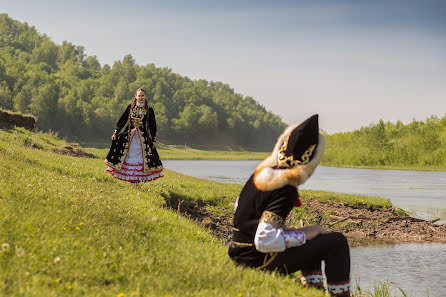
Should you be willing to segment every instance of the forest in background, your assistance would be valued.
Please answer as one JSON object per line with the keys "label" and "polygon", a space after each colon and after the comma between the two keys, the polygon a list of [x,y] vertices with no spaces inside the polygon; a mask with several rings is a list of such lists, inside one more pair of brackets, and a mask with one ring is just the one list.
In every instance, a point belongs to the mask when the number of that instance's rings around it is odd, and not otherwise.
{"label": "forest in background", "polygon": [[327,147],[323,161],[323,165],[347,167],[355,166],[376,167],[395,167],[399,168],[403,167],[426,168],[446,170],[446,113],[442,118],[432,115],[425,122],[414,120],[408,124],[403,124],[400,120],[395,123],[380,121],[376,123],[352,132],[338,133],[327,136]]}
{"label": "forest in background", "polygon": [[185,144],[196,147],[245,148],[269,151],[286,125],[280,117],[267,110],[251,97],[236,93],[228,84],[203,80],[193,80],[175,73],[171,69],[157,67],[153,64],[138,65],[130,54],[111,65],[101,65],[96,56],[86,56],[84,47],[65,41],[60,45],[55,43],[47,36],[38,32],[35,27],[9,18],[7,14],[0,14],[0,108],[32,114],[38,117],[37,128],[46,131],[56,131],[60,136],[72,141],[108,144],[111,135],[120,116],[132,99],[137,88],[143,87],[148,91],[149,104],[155,109],[160,141],[171,144]]}
{"label": "forest in background", "polygon": [[[10,18],[5,14],[0,14],[0,108],[33,114],[38,117],[37,128],[46,131],[56,131],[61,136],[71,141],[107,145],[117,120],[134,95],[134,91],[140,86],[146,89],[157,118],[160,140],[166,143],[208,148],[245,148],[270,151],[278,136],[286,126],[279,117],[268,111],[251,97],[236,94],[227,84],[202,80],[193,80],[175,73],[170,69],[157,67],[153,64],[137,65],[131,55],[125,56],[122,61],[116,61],[113,66],[101,65],[95,56],[86,56],[83,46],[77,46],[65,41],[60,45],[55,44],[45,35],[40,33],[33,27]],[[355,131],[328,135],[327,148],[323,162],[327,166],[393,166],[397,167],[414,166],[446,169],[446,115],[441,118],[432,116],[424,122],[415,120],[407,125],[400,122],[393,123],[381,121]]]}

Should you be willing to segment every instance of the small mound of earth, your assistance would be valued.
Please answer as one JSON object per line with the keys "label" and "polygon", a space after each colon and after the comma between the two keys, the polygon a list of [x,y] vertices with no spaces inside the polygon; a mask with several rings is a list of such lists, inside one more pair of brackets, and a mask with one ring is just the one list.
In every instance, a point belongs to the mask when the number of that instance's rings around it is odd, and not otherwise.
{"label": "small mound of earth", "polygon": [[32,131],[35,127],[36,119],[34,116],[27,115],[23,115],[19,113],[0,110],[0,129],[9,128],[11,128],[15,126],[19,127],[23,127],[28,130]]}
{"label": "small mound of earth", "polygon": [[67,145],[60,149],[53,150],[53,152],[60,154],[73,156],[78,157],[96,158],[96,156],[92,154],[88,153],[84,151],[80,148],[79,147],[75,147],[68,145]]}
{"label": "small mound of earth", "polygon": [[[322,218],[320,224],[325,226],[329,230],[342,232],[354,245],[366,245],[378,243],[395,243],[410,242],[423,243],[427,242],[438,243],[446,243],[446,225],[437,225],[429,221],[402,215],[393,208],[380,208],[376,209],[363,207],[344,205],[334,202],[322,202],[315,200],[304,200],[304,205]],[[327,215],[328,210],[330,214]]]}

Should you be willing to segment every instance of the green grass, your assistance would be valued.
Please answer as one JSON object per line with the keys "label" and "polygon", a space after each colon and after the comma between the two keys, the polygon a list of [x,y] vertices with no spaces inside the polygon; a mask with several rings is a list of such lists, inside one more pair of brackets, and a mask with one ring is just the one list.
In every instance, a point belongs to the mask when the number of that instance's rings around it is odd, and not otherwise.
{"label": "green grass", "polygon": [[46,151],[62,153],[74,155],[73,154],[81,155],[87,152],[78,145],[79,144],[73,143],[68,143],[63,140],[58,138],[56,134],[45,133],[41,132],[35,133],[30,131],[23,128],[12,128],[14,129],[1,130],[1,135],[0,140],[6,145],[10,143],[11,145],[20,146],[42,150]]}
{"label": "green grass", "polygon": [[441,165],[398,165],[364,165],[364,166],[345,164],[340,164],[328,163],[323,161],[321,164],[322,166],[342,168],[368,169],[385,170],[401,170],[424,171],[446,171],[446,167]]}
{"label": "green grass", "polygon": [[[143,185],[134,185],[116,180],[104,171],[105,167],[101,159],[80,158],[52,153],[55,149],[70,145],[52,135],[40,133],[31,133],[23,129],[0,131],[0,268],[0,296],[311,296],[325,296],[320,292],[303,288],[296,277],[285,277],[275,274],[235,266],[227,255],[227,247],[193,220],[178,214],[175,209],[168,208],[169,201],[182,200],[184,204],[206,206],[209,212],[219,215],[229,214],[232,210],[232,204],[243,186],[223,184],[196,178],[165,170],[165,178]],[[304,191],[305,199],[339,199],[347,202],[346,195]],[[351,203],[365,196],[351,195]],[[379,204],[379,200],[371,199],[368,203]],[[38,144],[38,150],[32,144]]]}
{"label": "green grass", "polygon": [[363,207],[376,209],[381,207],[388,208],[393,207],[389,199],[381,197],[361,195],[357,194],[347,194],[334,192],[330,192],[307,190],[301,190],[301,195],[306,199],[315,199],[323,202],[326,201],[333,201],[337,202],[341,204],[345,204],[353,206],[359,206]]}
{"label": "green grass", "polygon": [[[232,186],[189,177],[166,170],[166,178],[139,187],[116,180],[104,172],[105,166],[100,159],[79,158],[56,154],[24,144],[22,130],[15,133],[0,131],[0,245],[0,296],[120,296],[206,296],[324,296],[318,292],[302,288],[296,278],[288,277],[236,267],[227,256],[227,248],[206,230],[194,222],[165,207],[165,198],[212,200],[215,206],[220,209],[229,208],[229,202],[234,200],[240,189],[239,185]],[[33,136],[28,135],[34,143],[56,142],[49,136],[37,134]]]}
{"label": "green grass", "polygon": [[[239,151],[215,151],[195,149],[188,147],[169,145],[162,144],[158,144],[157,149],[161,159],[164,160],[170,159],[173,160],[262,160],[271,153],[268,152],[261,152]],[[84,150],[101,158],[105,158],[108,152],[108,148],[98,149],[100,148],[91,148],[89,147]]]}
{"label": "green grass", "polygon": [[19,115],[23,117],[32,118],[36,120],[37,122],[37,117],[31,114],[25,114],[18,112],[16,112],[9,110],[4,109],[0,107],[0,111],[7,113],[11,115]]}

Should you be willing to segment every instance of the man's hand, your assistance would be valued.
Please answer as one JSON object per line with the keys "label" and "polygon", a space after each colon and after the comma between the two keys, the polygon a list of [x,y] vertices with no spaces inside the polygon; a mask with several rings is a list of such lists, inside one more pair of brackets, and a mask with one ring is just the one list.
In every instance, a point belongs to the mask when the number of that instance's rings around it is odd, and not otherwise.
{"label": "man's hand", "polygon": [[320,234],[327,233],[327,232],[322,226],[318,225],[313,225],[315,226],[311,226],[303,227],[296,230],[302,231],[305,233],[307,241],[308,240],[310,240],[316,237]]}

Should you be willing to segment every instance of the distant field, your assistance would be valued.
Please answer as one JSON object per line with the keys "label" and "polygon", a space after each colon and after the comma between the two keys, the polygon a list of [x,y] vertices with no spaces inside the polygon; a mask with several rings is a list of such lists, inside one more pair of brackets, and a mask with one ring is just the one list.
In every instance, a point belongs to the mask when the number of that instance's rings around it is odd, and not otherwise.
{"label": "distant field", "polygon": [[[262,160],[271,153],[269,152],[260,152],[238,151],[210,151],[204,150],[194,149],[187,147],[167,145],[159,144],[157,149],[161,159],[164,160],[170,159],[193,160]],[[93,154],[101,158],[101,159],[105,158],[108,152],[108,148],[103,149],[91,148],[83,148],[87,152]]]}

